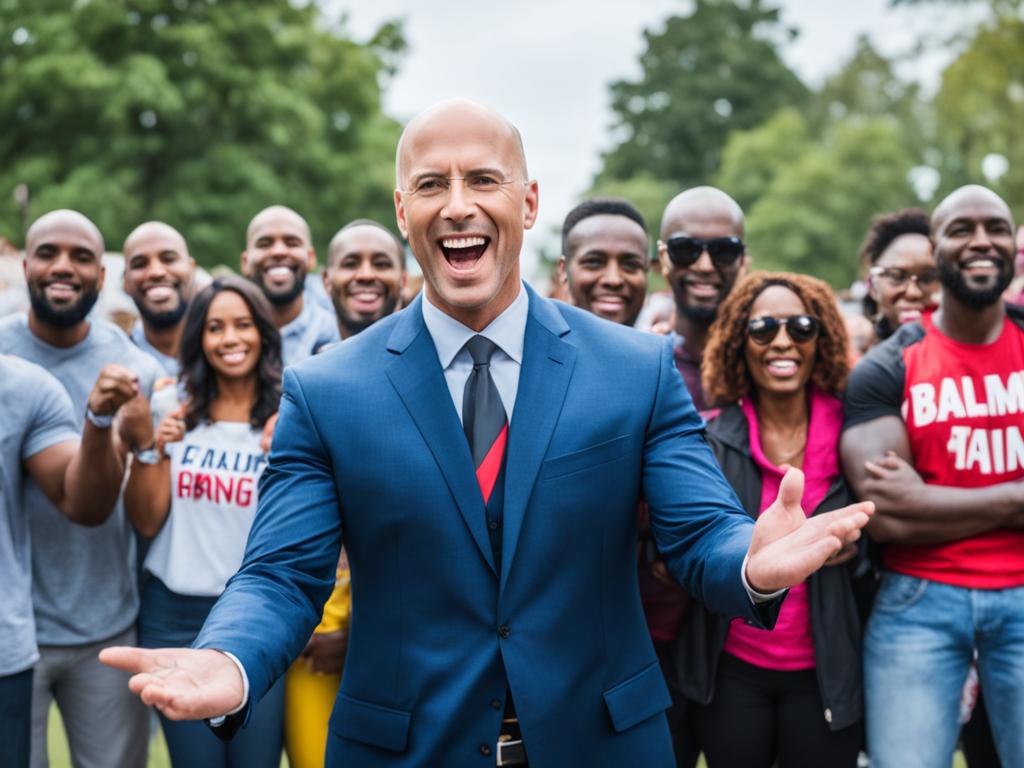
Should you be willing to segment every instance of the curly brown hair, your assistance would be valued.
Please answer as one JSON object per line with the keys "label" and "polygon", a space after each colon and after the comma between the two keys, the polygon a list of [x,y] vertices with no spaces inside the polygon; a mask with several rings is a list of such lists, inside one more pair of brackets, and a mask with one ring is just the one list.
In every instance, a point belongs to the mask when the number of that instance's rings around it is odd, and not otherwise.
{"label": "curly brown hair", "polygon": [[821,280],[801,274],[774,272],[753,272],[739,282],[720,306],[705,349],[702,366],[702,381],[706,402],[718,406],[734,403],[750,394],[752,382],[747,366],[744,352],[751,307],[757,297],[770,286],[783,286],[794,292],[801,300],[809,313],[817,317],[821,323],[811,380],[821,390],[836,395],[844,388],[849,371],[846,328],[833,292],[829,286]]}

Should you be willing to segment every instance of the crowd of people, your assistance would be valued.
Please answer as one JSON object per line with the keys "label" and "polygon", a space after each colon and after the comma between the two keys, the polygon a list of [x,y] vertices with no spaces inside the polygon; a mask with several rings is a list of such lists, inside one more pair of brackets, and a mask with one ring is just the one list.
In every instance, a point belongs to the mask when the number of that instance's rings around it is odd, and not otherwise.
{"label": "crowd of people", "polygon": [[[542,340],[510,334],[508,317],[547,306],[488,250],[512,219],[530,227],[536,207],[535,181],[517,185],[512,172],[523,146],[498,118],[457,104],[457,129],[433,139],[428,119],[400,146],[397,203],[402,240],[382,223],[360,218],[340,228],[330,243],[321,278],[333,312],[307,289],[318,265],[309,226],[298,212],[277,204],[255,214],[245,233],[239,273],[201,284],[184,235],[165,222],[143,222],[125,239],[123,286],[140,317],[129,335],[91,312],[104,281],[104,236],[84,214],[64,209],[41,215],[27,231],[23,252],[30,310],[0,319],[0,573],[8,587],[0,608],[0,736],[7,765],[46,767],[48,717],[56,701],[76,766],[145,766],[154,703],[174,766],[278,766],[284,748],[293,767],[387,763],[381,755],[422,764],[553,765],[559,737],[591,756],[570,725],[556,738],[529,719],[538,697],[513,678],[516,652],[532,667],[549,668],[542,640],[513,653],[507,620],[492,634],[510,672],[487,703],[501,727],[471,756],[438,762],[434,743],[389,696],[402,686],[386,663],[341,674],[363,610],[371,628],[387,600],[409,601],[388,570],[419,545],[453,574],[466,564],[426,527],[412,524],[406,541],[395,511],[411,500],[352,471],[361,462],[423,480],[412,496],[451,491],[463,513],[461,479],[423,474],[432,453],[454,450],[446,441],[400,465],[384,446],[398,418],[383,390],[389,378],[423,433],[461,419],[483,498],[478,531],[467,519],[496,589],[514,578],[515,540],[533,480],[503,458],[558,417],[580,424],[630,385],[631,369],[612,386],[583,380],[592,370],[545,346],[549,378],[537,384],[517,378]],[[652,255],[648,223],[628,200],[588,198],[565,216],[555,290],[570,306],[571,344],[598,343],[613,325],[636,327],[656,269],[671,291],[672,313],[615,338],[608,359],[633,360],[619,349],[641,336],[662,336],[672,377],[651,390],[637,377],[635,407],[654,431],[666,408],[670,426],[641,445],[643,470],[612,494],[632,512],[613,525],[587,516],[587,505],[605,503],[596,490],[575,504],[560,503],[559,489],[578,482],[599,487],[589,465],[614,467],[631,451],[627,424],[595,454],[571,450],[543,463],[536,492],[601,541],[631,535],[630,574],[616,584],[599,564],[594,586],[642,609],[661,684],[642,679],[628,696],[608,678],[599,716],[583,672],[575,673],[579,713],[619,736],[666,714],[675,765],[690,768],[702,752],[709,767],[855,766],[864,752],[874,766],[947,766],[961,742],[971,766],[1024,766],[1024,314],[1003,298],[1015,274],[1015,229],[1008,204],[987,188],[969,185],[952,193],[932,211],[879,212],[859,256],[868,282],[863,325],[843,316],[830,286],[811,275],[758,271],[740,206],[724,191],[704,186],[682,191],[664,209]],[[730,516],[747,523],[772,514],[796,537],[805,518],[826,521],[864,500],[875,503],[866,538],[832,532],[834,545],[798,584],[753,579],[754,542],[743,563],[744,615],[715,594],[721,576],[683,561],[702,532],[664,524],[664,491],[647,472],[669,461],[654,449],[684,433],[708,447],[730,488]],[[125,672],[132,665],[99,653],[110,646],[161,649],[193,646],[223,649],[241,672],[243,699],[191,720]],[[280,606],[299,602],[321,620],[279,680],[209,635],[243,614],[221,593],[245,591],[255,576],[268,580]],[[442,300],[478,280],[478,272],[513,287],[502,312],[476,328]],[[331,496],[332,529],[319,516],[301,533],[259,500],[283,491]],[[426,668],[455,641],[443,614],[417,629],[398,607],[383,620],[393,634],[422,632],[424,649],[401,662]],[[537,387],[586,391],[585,406],[555,404],[548,424],[523,405]],[[428,331],[436,346],[429,373],[401,384],[400,362]],[[453,141],[452,158],[509,144],[497,161],[422,170]],[[405,296],[407,247],[424,267],[426,297]],[[464,722],[444,722],[425,704],[420,721],[454,746]],[[388,343],[379,371],[344,368],[381,338]],[[310,458],[309,444],[348,430],[352,449]],[[370,528],[352,495],[375,499],[385,534]],[[453,398],[418,416],[431,377]],[[489,202],[515,193],[526,196],[506,222]],[[271,547],[279,540],[317,564],[315,575]],[[629,635],[632,617],[605,616],[604,635]],[[319,419],[305,400],[308,386],[329,400]],[[328,480],[296,491],[298,468]],[[623,765],[609,746],[586,764]],[[313,543],[317,533],[342,549],[328,559]],[[695,487],[716,482],[701,463],[689,478]],[[368,633],[355,655],[380,659]],[[304,591],[292,593],[274,568],[286,569]],[[589,557],[562,540],[559,558]],[[337,365],[335,385],[312,375]],[[364,422],[340,415],[359,402]],[[499,138],[479,140],[474,120]],[[545,319],[551,339],[569,331]]]}

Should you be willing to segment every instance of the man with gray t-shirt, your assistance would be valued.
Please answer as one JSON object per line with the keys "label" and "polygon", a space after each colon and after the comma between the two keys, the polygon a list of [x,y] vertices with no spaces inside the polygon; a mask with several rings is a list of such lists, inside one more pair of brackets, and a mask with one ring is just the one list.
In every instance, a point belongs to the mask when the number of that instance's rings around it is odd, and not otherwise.
{"label": "man with gray t-shirt", "polygon": [[[38,366],[11,356],[0,355],[0,581],[4,586],[4,598],[0,603],[0,740],[4,766],[23,768],[29,765],[30,725],[33,666],[38,659],[31,591],[30,538],[23,496],[26,477],[30,478],[52,504],[70,519],[83,525],[98,525],[109,515],[117,499],[123,476],[123,458],[111,439],[111,431],[90,425],[84,429],[79,450],[79,433],[69,397],[58,381]],[[106,366],[89,396],[90,407],[97,413],[112,413],[137,390],[131,373],[117,366]]]}
{"label": "man with gray t-shirt", "polygon": [[[134,643],[138,602],[133,535],[120,503],[104,524],[86,530],[67,521],[35,484],[29,482],[23,495],[32,539],[32,595],[40,657],[34,673],[32,716],[32,766],[42,768],[48,765],[46,750],[47,717],[54,696],[61,711],[75,766],[145,766],[148,743],[147,710],[125,689],[124,679],[97,662],[97,651],[109,644]],[[162,371],[150,357],[136,348],[124,333],[108,322],[85,320],[103,283],[103,239],[93,223],[74,211],[54,211],[35,221],[26,237],[25,271],[30,301],[30,313],[0,320],[0,352],[15,355],[44,367],[59,380],[70,397],[77,427],[81,430],[87,418],[94,427],[110,429],[110,419],[87,410],[88,393],[103,367],[114,362],[136,378],[136,390],[147,399]]]}

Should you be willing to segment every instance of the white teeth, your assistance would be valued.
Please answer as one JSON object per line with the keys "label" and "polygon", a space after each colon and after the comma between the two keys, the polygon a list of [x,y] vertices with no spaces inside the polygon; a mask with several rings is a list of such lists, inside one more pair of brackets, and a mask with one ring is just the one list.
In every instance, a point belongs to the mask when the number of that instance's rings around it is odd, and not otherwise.
{"label": "white teeth", "polygon": [[292,271],[289,267],[283,266],[276,266],[269,269],[265,271],[268,276],[275,277],[287,275],[290,275]]}
{"label": "white teeth", "polygon": [[464,238],[448,238],[442,240],[442,247],[450,249],[461,249],[484,245],[487,241],[482,237],[466,237]]}
{"label": "white teeth", "polygon": [[798,364],[794,361],[788,360],[774,360],[768,363],[767,367],[774,372],[783,373],[790,373],[796,370]]}
{"label": "white teeth", "polygon": [[164,285],[156,285],[158,286],[153,286],[146,290],[146,296],[154,301],[158,301],[170,298],[173,294],[173,290],[170,286]]}
{"label": "white teeth", "polygon": [[238,364],[245,360],[245,352],[241,351],[236,352],[224,353],[221,358],[228,364]]}
{"label": "white teeth", "polygon": [[977,259],[969,262],[964,266],[967,268],[990,268],[995,266],[995,262],[990,259]]}

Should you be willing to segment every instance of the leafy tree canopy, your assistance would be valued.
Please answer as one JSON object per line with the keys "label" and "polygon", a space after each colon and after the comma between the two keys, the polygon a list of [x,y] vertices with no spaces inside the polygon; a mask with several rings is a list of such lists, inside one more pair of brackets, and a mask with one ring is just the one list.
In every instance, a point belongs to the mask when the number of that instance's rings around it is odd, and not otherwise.
{"label": "leafy tree canopy", "polygon": [[236,265],[249,218],[262,207],[276,202],[294,207],[309,219],[317,243],[323,246],[340,225],[357,216],[374,216],[390,224],[393,151],[400,127],[380,112],[381,87],[405,47],[399,26],[387,23],[366,45],[350,40],[342,26],[330,24],[316,8],[282,0],[0,0],[0,113],[6,117],[0,143],[0,234],[20,243],[24,222],[10,195],[15,185],[26,184],[31,192],[30,218],[56,207],[74,207],[95,220],[115,250],[133,226],[154,217],[180,228],[200,263]]}
{"label": "leafy tree canopy", "polygon": [[628,178],[644,172],[674,184],[679,189],[708,181],[718,167],[721,150],[730,131],[753,128],[784,106],[801,105],[807,98],[807,88],[779,57],[780,44],[796,34],[781,23],[778,9],[760,0],[729,2],[725,0],[697,0],[691,15],[670,17],[660,31],[645,31],[646,49],[639,60],[643,72],[638,81],[618,81],[611,86],[617,145],[605,155],[599,181]]}

